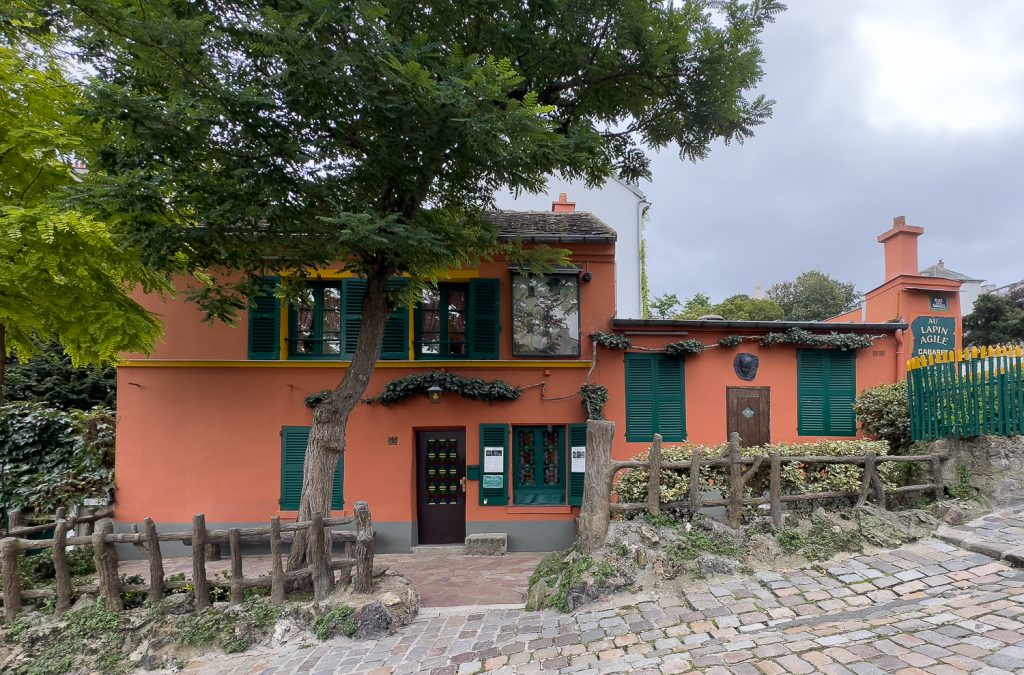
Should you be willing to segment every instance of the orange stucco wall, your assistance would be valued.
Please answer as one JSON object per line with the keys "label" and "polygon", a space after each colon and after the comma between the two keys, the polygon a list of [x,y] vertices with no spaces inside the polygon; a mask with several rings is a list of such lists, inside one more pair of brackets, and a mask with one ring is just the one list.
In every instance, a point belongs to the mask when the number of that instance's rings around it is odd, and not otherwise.
{"label": "orange stucco wall", "polygon": [[[335,387],[344,373],[344,362],[247,361],[247,324],[243,315],[236,326],[201,323],[199,312],[182,301],[142,297],[143,303],[167,322],[165,337],[151,357],[131,359],[118,369],[117,520],[132,523],[148,516],[160,522],[183,523],[202,511],[210,523],[265,522],[271,515],[294,516],[280,511],[280,427],[310,425],[313,412],[303,404],[308,394]],[[479,424],[490,423],[517,425],[562,425],[584,421],[585,413],[575,393],[591,371],[590,332],[612,330],[615,285],[613,249],[609,246],[584,245],[574,248],[573,260],[593,275],[591,283],[580,283],[582,352],[578,359],[520,359],[512,356],[508,329],[502,331],[500,360],[470,362],[381,361],[366,391],[372,397],[394,378],[444,367],[461,375],[489,380],[500,379],[525,390],[517,402],[473,402],[448,393],[438,405],[417,396],[396,406],[359,405],[348,426],[345,466],[345,502],[348,509],[358,500],[368,500],[376,523],[410,523],[416,521],[415,442],[417,430],[465,429],[467,465],[479,462]],[[731,386],[771,387],[771,439],[774,443],[811,440],[797,435],[795,348],[780,345],[763,349],[750,340],[735,350],[714,346],[685,362],[686,417],[689,440],[714,445],[726,438],[726,387]],[[614,456],[623,459],[645,449],[647,444],[625,442],[624,358],[621,351],[599,349],[589,378],[610,390],[605,416],[617,422]],[[569,521],[577,509],[566,506],[479,506],[477,481],[468,481],[466,522]],[[857,354],[857,385],[859,389],[895,380],[896,339],[890,332]],[[732,331],[704,329],[670,335],[631,334],[635,346],[654,348],[691,336],[710,346]],[[502,279],[501,321],[504,328],[512,325],[508,265],[497,260],[456,276],[476,275]],[[753,382],[743,382],[734,373],[732,361],[738,351],[748,351],[760,357],[760,370]]]}

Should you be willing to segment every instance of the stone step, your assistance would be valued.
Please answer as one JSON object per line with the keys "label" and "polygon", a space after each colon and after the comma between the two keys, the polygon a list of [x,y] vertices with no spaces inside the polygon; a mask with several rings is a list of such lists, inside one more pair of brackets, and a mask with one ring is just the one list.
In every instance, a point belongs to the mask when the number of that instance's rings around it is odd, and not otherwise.
{"label": "stone step", "polygon": [[447,555],[454,556],[466,555],[466,549],[464,544],[445,544],[441,545],[423,545],[413,546],[411,550],[413,554]]}

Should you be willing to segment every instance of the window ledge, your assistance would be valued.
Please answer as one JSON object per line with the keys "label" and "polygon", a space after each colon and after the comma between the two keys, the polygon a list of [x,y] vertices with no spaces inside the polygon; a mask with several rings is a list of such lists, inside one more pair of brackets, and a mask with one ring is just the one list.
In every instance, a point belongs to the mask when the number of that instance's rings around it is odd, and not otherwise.
{"label": "window ledge", "polygon": [[572,507],[567,505],[550,505],[546,506],[540,505],[519,505],[517,506],[506,506],[506,512],[513,514],[566,514],[572,512]]}

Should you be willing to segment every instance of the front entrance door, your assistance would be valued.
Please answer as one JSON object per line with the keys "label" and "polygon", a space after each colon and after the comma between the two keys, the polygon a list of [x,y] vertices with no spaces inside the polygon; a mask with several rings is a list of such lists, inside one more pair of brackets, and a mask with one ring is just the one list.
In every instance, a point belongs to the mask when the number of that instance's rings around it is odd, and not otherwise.
{"label": "front entrance door", "polygon": [[727,433],[738,432],[741,438],[741,446],[746,447],[770,444],[770,387],[727,387]]}
{"label": "front entrance door", "polygon": [[418,540],[420,544],[437,544],[464,543],[466,534],[465,521],[465,430],[447,431],[423,431],[417,433],[416,454],[417,458]]}

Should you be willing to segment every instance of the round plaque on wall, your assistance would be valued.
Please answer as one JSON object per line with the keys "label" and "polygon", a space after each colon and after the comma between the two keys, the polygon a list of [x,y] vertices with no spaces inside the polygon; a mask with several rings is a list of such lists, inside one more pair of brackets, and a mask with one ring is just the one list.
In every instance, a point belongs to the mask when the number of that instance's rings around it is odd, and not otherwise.
{"label": "round plaque on wall", "polygon": [[752,381],[755,379],[759,364],[759,360],[757,356],[753,354],[744,352],[736,355],[733,364],[736,375],[741,379],[745,381]]}

